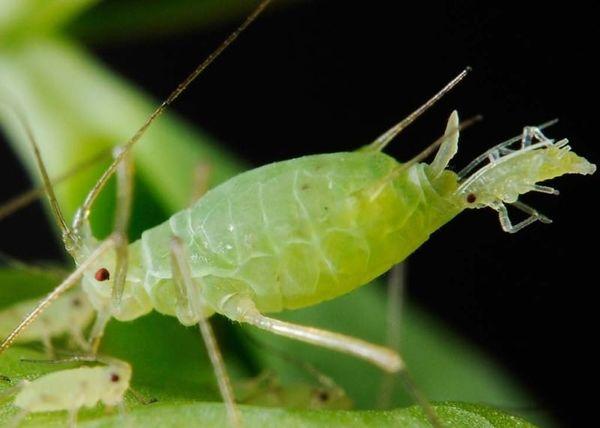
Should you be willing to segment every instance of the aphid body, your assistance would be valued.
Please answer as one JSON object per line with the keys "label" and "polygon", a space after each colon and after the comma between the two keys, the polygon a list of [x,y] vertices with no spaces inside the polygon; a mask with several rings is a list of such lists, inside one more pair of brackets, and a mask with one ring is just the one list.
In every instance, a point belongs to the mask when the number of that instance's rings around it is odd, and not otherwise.
{"label": "aphid body", "polygon": [[100,403],[112,407],[122,403],[124,395],[129,387],[131,376],[131,368],[129,364],[119,361],[105,366],[85,367],[57,371],[42,376],[32,381],[25,381],[22,385],[14,400],[14,405],[23,410],[23,416],[29,413],[62,411],[66,410],[70,413],[72,424],[79,409],[83,407],[93,407]]}
{"label": "aphid body", "polygon": [[[546,144],[533,150],[525,149],[518,151],[497,168],[490,168],[463,181],[452,171],[434,168],[439,162],[404,165],[379,151],[369,151],[313,155],[272,164],[241,174],[209,192],[193,206],[174,215],[166,222],[143,233],[142,238],[129,246],[130,264],[121,309],[113,314],[119,320],[129,320],[154,309],[166,314],[177,316],[183,324],[192,325],[208,313],[217,312],[242,321],[248,303],[262,313],[308,306],[344,294],[378,276],[413,252],[437,229],[466,208],[514,202],[518,195],[532,190],[536,182],[567,173],[592,173],[595,167],[579,156],[546,140]],[[190,257],[189,266],[197,287],[195,291],[207,307],[193,314],[179,297],[168,249],[173,235],[182,240]],[[97,308],[109,304],[111,293],[110,281],[97,282],[93,274],[102,266],[112,268],[114,255],[108,253],[85,275],[84,286]],[[469,202],[466,195],[476,195],[474,204]]]}
{"label": "aphid body", "polygon": [[[87,349],[88,345],[83,336],[83,330],[93,321],[95,310],[83,290],[75,290],[60,297],[53,305],[31,324],[17,340],[18,343],[34,342],[39,341],[43,342],[49,352],[51,352],[51,339],[67,335],[80,347]],[[0,311],[0,337],[6,337],[14,327],[15,320],[24,318],[38,304],[39,298],[19,302]]]}

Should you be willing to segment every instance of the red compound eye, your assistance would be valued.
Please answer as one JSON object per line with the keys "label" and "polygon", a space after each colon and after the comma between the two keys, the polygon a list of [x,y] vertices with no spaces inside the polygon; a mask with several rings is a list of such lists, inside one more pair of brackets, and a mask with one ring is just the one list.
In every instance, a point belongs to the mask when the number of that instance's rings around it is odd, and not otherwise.
{"label": "red compound eye", "polygon": [[114,373],[112,373],[110,378],[111,382],[113,382],[115,383],[119,381],[120,380],[120,376],[118,374]]}
{"label": "red compound eye", "polygon": [[95,274],[95,279],[98,281],[105,281],[110,279],[110,275],[109,271],[105,268],[100,268]]}

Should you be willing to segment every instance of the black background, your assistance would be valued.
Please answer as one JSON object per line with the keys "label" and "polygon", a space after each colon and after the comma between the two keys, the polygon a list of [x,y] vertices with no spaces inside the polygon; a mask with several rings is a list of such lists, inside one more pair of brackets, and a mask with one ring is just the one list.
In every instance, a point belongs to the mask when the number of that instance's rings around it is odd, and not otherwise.
{"label": "black background", "polygon": [[[406,160],[442,133],[448,113],[456,107],[463,118],[482,113],[486,120],[464,133],[455,167],[459,168],[488,147],[520,132],[522,126],[560,117],[561,122],[546,133],[556,137],[569,137],[575,150],[592,161],[599,162],[596,53],[598,7],[584,7],[574,3],[532,5],[501,3],[486,6],[481,2],[357,2],[351,1],[300,1],[270,10],[178,101],[174,109],[256,165],[306,154],[350,150],[370,141],[425,100],[468,64],[474,69],[470,77],[391,145],[388,153]],[[597,360],[591,352],[597,338],[596,296],[598,215],[596,209],[598,177],[565,177],[556,181],[562,196],[530,195],[524,198],[556,221],[552,226],[537,224],[513,236],[502,232],[492,210],[466,212],[432,236],[409,260],[409,295],[491,354],[540,398],[540,410],[555,413],[566,426],[583,422],[593,411],[590,392],[584,389],[595,385]],[[231,23],[208,30],[170,38],[90,46],[104,61],[158,98],[163,98],[186,73],[224,37]],[[38,208],[31,208],[2,224],[2,249],[25,259],[59,256]],[[19,165],[4,144],[1,149],[4,198],[29,185]],[[28,238],[34,235],[41,238],[33,248]],[[20,240],[10,235],[23,232]]]}

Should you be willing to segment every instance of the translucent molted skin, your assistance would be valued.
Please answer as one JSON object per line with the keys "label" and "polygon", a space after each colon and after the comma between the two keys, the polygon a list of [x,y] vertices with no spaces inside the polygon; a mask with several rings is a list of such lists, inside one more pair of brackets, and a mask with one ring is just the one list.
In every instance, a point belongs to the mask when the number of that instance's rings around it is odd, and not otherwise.
{"label": "translucent molted skin", "polygon": [[593,174],[597,167],[571,151],[567,139],[555,143],[548,139],[540,143],[523,147],[496,159],[476,172],[462,183],[457,194],[466,201],[468,195],[473,195],[468,199],[475,199],[472,203],[468,202],[468,207],[477,208],[488,206],[493,206],[498,202],[514,203],[521,195],[536,189],[536,184],[566,174]]}

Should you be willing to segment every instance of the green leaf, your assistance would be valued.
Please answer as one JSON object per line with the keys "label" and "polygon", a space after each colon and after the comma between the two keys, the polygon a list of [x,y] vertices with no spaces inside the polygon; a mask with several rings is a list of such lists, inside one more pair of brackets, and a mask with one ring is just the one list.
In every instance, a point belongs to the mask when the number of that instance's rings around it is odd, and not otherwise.
{"label": "green leaf", "polygon": [[[225,409],[222,404],[201,402],[194,402],[192,398],[201,399],[195,395],[185,396],[190,386],[189,382],[182,382],[179,376],[174,377],[172,371],[167,377],[157,374],[163,383],[174,385],[181,389],[178,394],[173,391],[165,392],[165,388],[149,382],[134,371],[133,385],[146,396],[156,398],[157,402],[150,404],[143,404],[131,397],[126,397],[126,411],[122,414],[108,413],[99,408],[79,410],[78,427],[110,427],[121,426],[125,423],[132,428],[139,427],[226,426],[227,422]],[[380,427],[384,426],[431,427],[421,408],[414,406],[402,409],[379,411],[362,411],[326,410],[316,411],[297,409],[259,407],[240,405],[245,427],[283,426],[288,427]],[[4,400],[0,405],[0,423],[7,425],[14,421],[20,412],[11,402],[20,389],[14,387],[23,379],[33,380],[57,369],[54,365],[21,361],[21,358],[43,359],[45,355],[25,348],[14,347],[7,352],[0,361],[0,373],[10,373],[12,385],[0,386],[0,394],[4,394]],[[448,427],[483,428],[526,428],[535,426],[519,418],[486,406],[463,403],[450,402],[436,404],[435,411],[441,422]],[[32,414],[20,424],[24,427],[43,427],[64,426],[67,417],[66,412]],[[62,365],[61,369],[72,369],[72,365]]]}
{"label": "green leaf", "polygon": [[[124,0],[115,2],[103,2],[68,25],[67,31],[79,39],[91,42],[111,42],[136,39],[160,37],[169,34],[180,33],[200,28],[214,28],[225,22],[235,19],[240,19],[250,12],[258,4],[258,0],[247,1],[229,0],[156,0],[149,2],[142,0]],[[288,0],[283,4],[292,2]]]}
{"label": "green leaf", "polygon": [[[52,177],[95,154],[130,137],[156,104],[105,69],[74,43],[60,38],[35,38],[14,48],[0,50],[0,80],[10,93],[2,93],[3,98],[18,100],[33,126]],[[169,114],[157,122],[136,148],[137,183],[132,238],[186,205],[191,191],[193,168],[201,162],[210,162],[215,172],[214,185],[246,168],[244,164],[229,154],[207,136]],[[473,349],[440,324],[410,306],[406,311],[403,335],[406,358],[419,386],[433,399],[483,402],[503,406],[529,405],[531,401],[490,358]],[[196,330],[181,327],[174,318],[154,314],[129,323],[111,322],[101,351],[131,361],[135,372],[134,385],[139,385],[166,400],[217,399],[211,370]],[[382,343],[385,329],[385,301],[378,286],[372,285],[335,301],[280,316],[308,325],[316,325]],[[359,408],[374,408],[382,373],[352,358],[269,335],[244,327],[243,331],[313,364],[343,386]],[[238,328],[219,319],[217,325],[230,371],[241,378],[265,366],[274,367],[286,382],[307,378],[306,374],[275,358],[269,348],[245,344]],[[275,425],[305,421],[308,427],[320,422],[329,426],[336,420],[374,426],[394,418],[410,417],[412,411],[335,413],[335,418],[327,419],[326,415],[275,410],[249,409],[248,417],[267,420],[272,417]],[[141,409],[131,417],[152,418],[153,412],[165,412],[169,420],[187,417],[222,417],[222,407],[195,403],[164,404]],[[98,165],[58,187],[58,197],[69,218],[105,165]],[[92,220],[97,236],[106,235],[111,228],[114,196],[109,188],[96,206]],[[7,115],[4,122],[16,150],[33,176],[37,176],[27,145],[17,124]],[[7,294],[22,296],[22,281],[0,279]],[[393,399],[396,405],[409,403],[407,396],[399,392]],[[472,412],[462,409],[451,414],[463,416],[467,424]],[[17,359],[21,351],[16,349],[12,354]]]}
{"label": "green leaf", "polygon": [[55,31],[78,14],[99,0],[0,0],[0,46],[16,42],[25,39]]}

